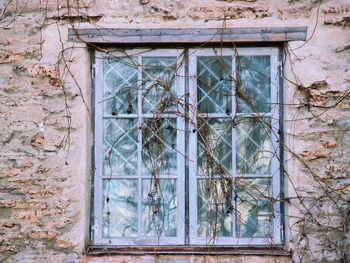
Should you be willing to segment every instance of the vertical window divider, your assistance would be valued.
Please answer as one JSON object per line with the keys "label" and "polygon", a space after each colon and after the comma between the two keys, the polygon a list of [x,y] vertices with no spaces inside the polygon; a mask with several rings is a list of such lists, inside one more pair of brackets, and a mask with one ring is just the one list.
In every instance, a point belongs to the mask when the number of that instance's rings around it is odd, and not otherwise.
{"label": "vertical window divider", "polygon": [[237,177],[236,170],[236,130],[235,123],[233,123],[233,118],[235,117],[236,113],[236,85],[234,80],[236,79],[236,56],[235,51],[232,56],[232,79],[233,77],[232,84],[232,91],[231,108],[232,133],[231,131],[232,139],[232,170],[231,172],[233,180],[232,185],[233,183],[232,189],[233,193],[232,194],[234,211],[232,211],[232,231],[234,240],[236,240],[236,201],[235,182]]}
{"label": "vertical window divider", "polygon": [[275,201],[272,208],[272,227],[273,239],[275,243],[281,243],[281,237],[280,232],[281,228],[280,191],[280,177],[279,150],[279,132],[279,106],[278,93],[279,89],[278,60],[278,50],[274,49],[272,51],[270,63],[271,71],[271,104],[271,132],[274,155],[275,155],[272,159],[271,169],[272,175],[272,197]]}
{"label": "vertical window divider", "polygon": [[[279,103],[281,106],[284,101],[284,87],[283,83],[284,77],[284,70],[282,61],[284,61],[284,53],[282,48],[280,47],[278,51],[278,70],[277,68],[278,74],[278,95]],[[280,196],[281,199],[284,199],[287,189],[286,190],[287,179],[284,175],[285,166],[285,162],[284,149],[280,145],[279,150],[279,155],[280,161],[279,168],[280,168],[279,172]],[[287,217],[285,212],[287,208],[284,202],[280,202],[280,209],[281,217],[279,222],[280,226],[280,243],[285,244],[286,238],[286,229]],[[284,129],[284,108],[282,105],[279,109],[279,133],[280,131],[279,137],[280,141],[279,144],[285,144]]]}
{"label": "vertical window divider", "polygon": [[102,178],[102,163],[103,159],[102,156],[103,134],[103,128],[102,130],[103,122],[103,85],[104,81],[102,64],[103,56],[101,52],[96,52],[97,58],[95,58],[95,75],[96,73],[95,82],[95,147],[95,174],[94,178],[95,182],[94,209],[95,207],[94,224],[94,239],[96,243],[102,243],[102,215],[103,203]]}
{"label": "vertical window divider", "polygon": [[137,58],[138,81],[137,82],[137,105],[138,125],[137,129],[138,139],[138,145],[137,143],[138,151],[137,149],[138,155],[138,170],[137,168],[138,176],[138,238],[141,239],[142,237],[142,175],[141,177],[142,169],[142,84],[143,86],[142,79],[142,57],[140,54]]}
{"label": "vertical window divider", "polygon": [[[189,127],[189,144],[191,144],[191,147],[189,147],[189,183],[192,187],[189,193],[189,200],[192,200],[189,204],[189,228],[190,244],[194,244],[198,243],[197,239],[197,132],[197,118],[196,114],[197,110],[197,76],[196,55],[194,54],[192,49],[190,49],[188,58],[189,60],[189,116],[190,120]],[[190,106],[192,102],[192,108]]]}
{"label": "vertical window divider", "polygon": [[[184,116],[186,112],[186,100],[184,105],[178,105],[179,115],[175,115],[175,119],[177,134],[176,138],[177,152],[176,154],[177,158],[176,188],[177,208],[177,219],[176,223],[177,235],[177,239],[176,243],[181,244],[186,244],[185,232],[186,230],[186,163],[185,165],[186,160],[185,156],[187,156],[186,147],[186,131],[186,123],[185,125],[186,120]],[[177,49],[176,54],[176,86],[175,95],[179,98],[187,98],[184,97],[186,90],[186,80],[185,76],[186,72],[186,60],[184,61],[182,56],[186,56],[183,49]]]}
{"label": "vertical window divider", "polygon": [[184,180],[185,186],[184,206],[185,212],[185,235],[184,244],[189,246],[190,242],[190,229],[189,198],[189,157],[190,159],[189,152],[189,133],[185,131],[189,131],[189,121],[185,118],[190,115],[189,106],[189,81],[190,83],[189,74],[189,49],[185,47],[184,52],[185,59],[184,61],[185,65],[184,71],[185,75],[183,76],[184,80],[184,85],[185,85],[184,89],[185,101],[185,115],[184,119],[185,125],[184,135],[185,143],[185,159],[184,157],[185,163],[185,176]]}

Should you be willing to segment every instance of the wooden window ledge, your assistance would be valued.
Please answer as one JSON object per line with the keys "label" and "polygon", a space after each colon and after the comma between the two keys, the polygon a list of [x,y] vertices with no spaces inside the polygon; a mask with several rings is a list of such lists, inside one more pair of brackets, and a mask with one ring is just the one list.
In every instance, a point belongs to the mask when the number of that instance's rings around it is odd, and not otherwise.
{"label": "wooden window ledge", "polygon": [[87,250],[87,255],[155,255],[153,254],[165,255],[169,254],[176,255],[261,255],[284,256],[289,256],[292,254],[288,251],[283,247],[279,246],[269,247],[238,247],[216,246],[197,247],[187,246],[161,247],[126,247],[104,246],[90,245]]}

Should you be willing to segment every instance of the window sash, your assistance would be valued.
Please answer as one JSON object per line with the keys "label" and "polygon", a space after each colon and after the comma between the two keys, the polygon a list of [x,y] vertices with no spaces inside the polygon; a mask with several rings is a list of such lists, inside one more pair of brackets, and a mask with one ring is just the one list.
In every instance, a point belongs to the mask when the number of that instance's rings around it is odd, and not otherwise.
{"label": "window sash", "polygon": [[[198,230],[197,205],[197,180],[204,177],[197,175],[197,142],[198,132],[191,132],[189,135],[189,144],[196,147],[189,147],[189,175],[190,173],[189,183],[192,187],[189,196],[191,201],[189,205],[190,224],[189,228],[190,236],[190,243],[193,245],[205,245],[209,244],[222,245],[260,245],[279,244],[281,241],[281,226],[280,203],[275,201],[273,204],[272,229],[273,238],[264,238],[250,237],[248,238],[236,236],[236,219],[233,212],[232,219],[232,237],[225,237],[217,236],[212,240],[210,236],[202,237],[197,235]],[[209,113],[203,113],[198,116],[192,111],[190,115],[191,122],[189,130],[192,131],[197,129],[197,117],[212,118],[232,118],[235,116],[258,116],[271,117],[272,121],[271,142],[274,152],[278,153],[278,141],[279,119],[278,96],[278,83],[279,83],[277,66],[278,56],[278,48],[237,48],[238,56],[249,56],[266,55],[270,56],[270,68],[271,84],[270,93],[271,103],[276,103],[272,111],[265,113],[239,113],[235,112],[236,107],[235,103],[235,99],[231,99],[231,110],[230,114]],[[189,50],[189,70],[190,80],[189,87],[191,100],[197,106],[197,94],[198,90],[197,83],[197,57],[206,56],[228,56],[232,57],[232,76],[236,76],[236,59],[234,50],[226,48],[220,49],[202,49],[198,50],[192,49]],[[272,197],[278,201],[280,190],[280,183],[279,162],[276,156],[272,158],[271,166],[272,176],[251,174],[237,175],[236,170],[236,129],[232,127],[232,160],[231,175],[233,179],[238,178],[262,178],[271,177]],[[233,190],[233,198],[232,198],[234,209],[236,209],[236,204]],[[232,94],[235,95],[235,85],[232,81]]]}
{"label": "window sash", "polygon": [[[177,136],[177,145],[176,149],[177,165],[177,175],[160,175],[159,179],[176,179],[177,212],[176,219],[176,237],[142,237],[142,180],[147,179],[151,179],[152,175],[142,175],[141,166],[142,133],[139,128],[137,132],[138,140],[138,167],[137,174],[133,175],[122,175],[112,174],[111,176],[103,175],[102,169],[103,157],[103,119],[121,119],[125,118],[136,119],[140,128],[143,120],[147,118],[154,118],[153,114],[142,113],[142,88],[137,89],[137,114],[119,114],[115,116],[109,114],[105,115],[103,108],[104,77],[103,66],[103,58],[110,57],[101,52],[96,52],[95,69],[96,74],[95,83],[95,169],[94,185],[95,187],[94,194],[94,225],[92,228],[94,231],[94,244],[125,246],[133,246],[146,245],[150,246],[159,245],[183,245],[184,241],[184,203],[184,177],[185,171],[184,158],[185,154],[184,147],[184,138],[185,122],[183,117],[173,114],[159,114],[156,118],[170,118],[176,120]],[[137,199],[138,237],[103,238],[102,234],[103,223],[102,216],[103,201],[102,185],[104,179],[137,179],[137,183],[138,195]],[[180,57],[182,50],[175,49],[163,51],[164,50],[144,50],[139,49],[127,51],[127,55],[137,57],[138,82],[137,87],[142,87],[142,68],[138,65],[142,65],[142,58],[147,57]],[[176,77],[177,97],[184,95],[184,77],[184,67],[181,61],[177,61],[178,73],[179,77]],[[125,57],[125,53],[119,52],[115,52],[111,54],[116,57]],[[179,109],[183,114],[184,110],[179,106]]]}

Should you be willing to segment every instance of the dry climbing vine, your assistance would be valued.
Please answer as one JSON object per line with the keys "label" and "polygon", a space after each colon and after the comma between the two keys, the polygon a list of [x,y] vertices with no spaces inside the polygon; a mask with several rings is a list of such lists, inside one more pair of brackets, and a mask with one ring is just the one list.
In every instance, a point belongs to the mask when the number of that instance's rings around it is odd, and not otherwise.
{"label": "dry climbing vine", "polygon": [[[240,210],[235,207],[236,202],[251,202],[250,198],[233,199],[238,196],[237,190],[246,191],[245,197],[253,196],[264,201],[264,205],[270,209],[271,215],[281,212],[285,221],[291,220],[291,225],[284,225],[284,230],[291,239],[286,241],[295,258],[303,262],[313,261],[317,262],[331,256],[333,261],[349,262],[350,232],[349,185],[342,183],[342,179],[347,178],[350,164],[348,156],[331,154],[349,130],[336,123],[328,123],[327,114],[346,109],[343,103],[349,103],[350,85],[342,90],[332,90],[326,80],[316,80],[309,86],[304,86],[294,69],[294,58],[298,60],[293,49],[287,43],[284,48],[282,79],[290,88],[294,88],[297,100],[290,103],[271,101],[259,101],[271,105],[271,109],[278,106],[283,107],[291,113],[283,118],[283,125],[289,127],[283,135],[292,143],[294,138],[299,142],[304,138],[311,140],[320,140],[321,144],[332,151],[298,152],[296,146],[282,140],[278,131],[271,130],[271,125],[256,107],[256,99],[242,89],[242,78],[238,67],[236,76],[228,69],[221,52],[222,48],[230,48],[237,59],[239,65],[251,69],[267,81],[271,78],[252,66],[240,61],[239,51],[232,40],[232,46],[217,45],[215,50],[216,54],[208,64],[214,62],[219,64],[226,76],[221,80],[235,84],[235,93],[226,93],[213,89],[212,84],[202,80],[200,76],[186,76],[179,74],[179,67],[183,66],[188,57],[187,53],[180,54],[175,63],[168,67],[169,79],[160,78],[149,73],[142,83],[124,87],[107,100],[113,100],[122,93],[127,93],[127,114],[134,112],[132,101],[134,94],[141,90],[145,95],[161,88],[160,98],[153,111],[153,116],[134,129],[142,131],[142,136],[147,139],[142,142],[142,159],[152,178],[148,196],[153,211],[150,215],[155,223],[156,216],[164,212],[164,201],[159,174],[169,166],[169,157],[166,151],[167,146],[177,152],[176,144],[164,136],[164,131],[174,135],[178,129],[165,121],[164,114],[172,114],[186,120],[191,128],[196,126],[196,130],[184,130],[186,134],[196,132],[202,144],[203,156],[199,163],[199,168],[203,171],[206,182],[206,190],[212,201],[210,205],[213,211],[208,220],[210,227],[207,233],[208,250],[214,249],[215,239],[220,231],[218,223],[221,215],[227,213],[237,220],[241,219]],[[259,150],[251,156],[249,164],[242,167],[236,177],[223,165],[219,158],[222,139],[234,128],[247,121],[253,121],[251,116],[243,118],[235,114],[226,125],[219,126],[218,130],[213,130],[203,116],[206,112],[200,111],[195,99],[188,94],[178,97],[172,93],[172,82],[178,77],[190,79],[195,77],[212,92],[235,101],[236,109],[230,109],[238,112],[238,105],[244,101],[255,115],[256,124],[265,132],[262,140],[278,140],[278,146],[284,150],[280,156],[279,148],[270,150],[269,155],[278,160],[282,172],[281,189],[290,191],[281,193],[275,198],[246,181],[240,176],[253,165],[266,150]],[[91,27],[100,28],[97,16],[89,16],[87,8],[75,1],[67,0],[64,15],[58,3],[55,16],[47,11],[50,1],[40,4],[45,14],[41,21],[37,21],[41,34],[39,46],[40,54],[37,64],[39,68],[43,56],[42,47],[45,40],[41,33],[51,24],[56,24],[61,46],[56,65],[57,74],[48,74],[50,83],[62,90],[66,121],[66,164],[69,164],[73,114],[70,105],[74,87],[85,107],[91,122],[91,130],[95,129],[89,103],[71,66],[74,56],[74,51],[85,47],[75,43],[67,48],[61,29],[63,25],[68,25],[75,30],[80,28],[80,22],[88,22]],[[21,17],[30,1],[19,1],[8,0],[2,8],[0,16],[0,25],[2,29],[9,27]],[[297,167],[303,175],[307,176],[310,183],[309,187],[301,187],[295,180],[295,173],[290,171],[293,166]],[[127,59],[123,63],[129,63],[147,73],[151,68],[137,62],[123,49],[118,49]],[[320,131],[298,133],[298,126],[306,123],[319,125]],[[85,43],[87,47],[113,57],[113,50],[102,46]],[[316,30],[321,1],[317,7],[317,21],[311,37],[302,45],[298,47],[299,51],[310,41]],[[113,148],[122,136],[117,136],[108,152],[109,156],[113,155]],[[275,212],[272,205],[277,202],[286,208]],[[217,34],[226,33],[226,24],[224,24]],[[321,140],[329,135],[340,140]],[[156,235],[160,236],[160,230],[154,222]],[[117,116],[120,109],[115,108],[111,114]],[[209,47],[210,39],[199,48]],[[17,7],[14,12],[8,10],[13,4]],[[66,79],[73,80],[73,84],[66,85]],[[109,174],[113,173],[112,166],[109,162]],[[108,187],[106,202],[110,200]],[[315,251],[315,237],[319,242]],[[271,240],[271,249],[275,245]],[[83,42],[77,34],[78,41]],[[231,111],[226,107],[225,112]]]}

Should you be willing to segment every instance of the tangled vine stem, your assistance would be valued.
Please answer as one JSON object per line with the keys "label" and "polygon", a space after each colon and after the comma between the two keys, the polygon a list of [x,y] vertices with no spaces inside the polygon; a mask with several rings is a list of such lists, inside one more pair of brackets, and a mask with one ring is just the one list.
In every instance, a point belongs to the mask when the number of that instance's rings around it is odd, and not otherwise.
{"label": "tangled vine stem", "polygon": [[[184,119],[197,130],[184,130],[185,134],[196,132],[201,145],[203,154],[198,165],[206,182],[203,186],[203,190],[211,201],[207,221],[209,228],[204,230],[207,237],[208,250],[214,249],[215,239],[222,229],[223,225],[220,220],[228,214],[237,219],[239,224],[249,226],[250,222],[243,219],[240,210],[234,206],[238,202],[254,205],[251,199],[259,199],[274,215],[273,204],[277,202],[290,208],[283,211],[283,216],[292,220],[292,224],[284,226],[292,239],[287,242],[295,257],[302,262],[312,260],[317,263],[334,252],[337,261],[350,262],[350,210],[349,185],[342,184],[340,180],[348,176],[350,161],[340,168],[334,165],[337,160],[328,153],[319,152],[315,154],[297,152],[294,146],[287,144],[280,140],[280,134],[272,129],[270,122],[256,108],[257,102],[270,106],[272,112],[276,106],[287,108],[292,114],[283,119],[283,123],[291,128],[283,135],[293,138],[318,138],[318,134],[311,132],[298,133],[297,127],[305,121],[318,123],[325,130],[317,133],[328,134],[340,138],[350,130],[336,125],[331,126],[323,125],[325,115],[333,110],[341,110],[341,103],[350,101],[350,85],[343,91],[328,91],[329,85],[325,80],[314,81],[310,86],[303,85],[294,68],[295,50],[304,48],[316,33],[322,0],[318,2],[315,26],[311,36],[304,44],[293,49],[287,44],[283,47],[284,55],[282,77],[284,81],[294,88],[298,102],[285,103],[269,101],[259,101],[246,92],[242,86],[239,67],[235,76],[228,67],[221,52],[224,45],[219,45],[214,49],[215,55],[201,66],[205,67],[214,62],[221,66],[219,81],[234,83],[235,93],[215,89],[214,84],[202,79],[200,73],[196,76],[180,75],[179,70],[191,54],[183,53],[177,58],[176,62],[166,67],[168,78],[153,75],[152,70],[158,67],[139,64],[127,50],[117,49],[124,54],[123,59],[113,55],[114,50],[89,43],[84,43],[89,47],[141,70],[146,76],[141,83],[136,82],[126,86],[104,101],[113,101],[121,94],[127,94],[127,115],[136,111],[132,96],[140,91],[146,96],[157,92],[159,100],[153,109],[153,116],[144,121],[143,125],[125,130],[128,132],[141,130],[142,137],[148,138],[142,142],[142,158],[143,164],[152,176],[147,197],[150,201],[151,210],[149,215],[153,222],[156,237],[161,237],[165,222],[164,218],[165,206],[160,174],[169,169],[170,163],[169,149],[180,152],[175,143],[164,134],[177,134],[178,129],[163,117],[164,114],[171,114]],[[91,122],[91,130],[95,130],[89,104],[78,79],[74,74],[71,65],[75,50],[82,48],[74,44],[68,49],[61,35],[61,26],[68,23],[73,30],[79,28],[79,19],[84,18],[93,26],[100,28],[96,20],[89,18],[88,9],[79,5],[79,1],[67,0],[66,7],[68,16],[61,14],[57,6],[57,16],[49,18],[46,11],[42,21],[37,21],[41,31],[45,30],[52,22],[56,24],[62,51],[58,54],[57,63],[58,75],[55,80],[55,86],[61,88],[67,123],[66,143],[67,149],[66,163],[69,164],[73,114],[71,110],[70,101],[73,91],[66,83],[67,78],[73,80],[74,86],[86,109]],[[232,130],[243,123],[254,121],[253,129],[258,127],[264,131],[261,142],[279,141],[278,148],[264,149],[261,144],[259,148],[241,167],[236,176],[222,162],[222,143]],[[224,112],[238,112],[238,105],[244,101],[255,115],[243,117],[235,115],[227,122],[213,128],[202,114],[209,114],[210,102],[199,109],[196,99],[185,93],[181,98],[173,93],[172,85],[177,77],[190,79],[194,78],[210,93],[223,97]],[[241,175],[252,169],[261,156],[266,154],[279,160],[286,186],[282,185],[290,191],[278,194],[278,199],[270,197],[269,189],[262,190]],[[6,28],[12,25],[23,13],[30,0],[25,1],[13,13],[7,10],[18,1],[8,0],[0,13],[0,27]],[[252,70],[264,79],[271,80],[261,70],[241,60],[239,52],[232,38],[232,49],[238,64]],[[310,181],[310,188],[301,188],[289,166],[296,166]],[[114,148],[124,134],[114,137],[114,141],[108,151],[109,174],[114,173],[111,161]],[[319,244],[317,252],[312,243],[316,232]],[[41,34],[39,66],[42,57],[42,46],[45,40]],[[106,203],[110,203],[110,185],[107,186]],[[119,108],[113,103],[114,107],[111,115],[118,116]],[[225,20],[217,35],[227,31]],[[234,100],[236,109],[229,109],[229,100]],[[282,147],[286,160],[282,159],[278,150]],[[193,54],[210,43],[210,38],[207,43],[203,43]],[[46,10],[49,4],[49,0],[42,6]],[[271,163],[267,163],[267,171],[271,170]],[[290,65],[290,69],[285,69],[286,61]],[[293,74],[284,75],[285,70]],[[318,162],[322,158],[328,162]],[[176,191],[172,189],[174,200]],[[191,156],[183,156],[189,160]]]}
{"label": "tangled vine stem", "polygon": [[[348,230],[348,211],[346,207],[349,201],[344,192],[348,187],[323,179],[314,168],[309,165],[307,160],[295,152],[280,140],[278,131],[271,131],[272,126],[266,119],[255,107],[257,100],[246,94],[240,83],[239,69],[234,77],[223,61],[220,50],[214,49],[215,55],[206,64],[216,62],[222,66],[222,71],[226,73],[227,77],[220,77],[220,81],[234,82],[235,88],[235,94],[215,90],[212,83],[208,83],[200,77],[200,73],[194,77],[198,83],[205,86],[209,93],[236,100],[236,113],[240,98],[245,101],[256,115],[243,118],[235,114],[229,123],[214,128],[210,127],[202,114],[207,114],[209,117],[209,112],[200,111],[198,104],[190,103],[197,100],[188,95],[178,98],[172,92],[171,85],[175,77],[191,77],[178,74],[178,68],[183,63],[175,63],[167,68],[171,70],[167,81],[150,73],[146,73],[148,77],[137,87],[146,96],[155,90],[159,90],[159,101],[154,107],[154,116],[142,125],[142,135],[147,139],[143,144],[143,160],[149,159],[144,164],[152,176],[149,196],[152,206],[152,220],[155,221],[155,216],[165,209],[162,194],[160,182],[160,172],[169,166],[169,157],[165,149],[167,145],[174,149],[174,143],[168,141],[163,131],[167,129],[171,131],[177,130],[172,125],[163,125],[164,121],[162,114],[174,114],[187,120],[196,130],[185,130],[186,133],[197,132],[203,148],[203,156],[198,165],[203,172],[206,180],[206,190],[212,202],[213,212],[208,214],[207,222],[210,227],[207,233],[208,237],[207,241],[208,249],[215,249],[209,246],[215,244],[215,239],[220,230],[220,217],[226,214],[233,214],[235,218],[241,220],[238,224],[249,224],[249,222],[242,220],[240,212],[233,204],[233,196],[239,196],[234,200],[252,204],[251,198],[264,199],[268,200],[267,206],[271,209],[271,214],[276,213],[272,207],[275,202],[287,203],[298,208],[300,216],[288,215],[299,219],[291,227],[295,232],[294,225],[300,226],[298,245],[302,242],[309,242],[306,225],[311,225],[319,228],[326,232],[330,229],[334,231]],[[311,175],[315,184],[315,189],[318,189],[316,197],[307,194],[296,187],[293,181],[293,176],[289,174],[285,168],[285,163],[281,161],[277,147],[267,152],[279,160],[284,173],[295,193],[295,197],[285,196],[280,200],[282,192],[277,199],[253,185],[246,182],[239,174],[244,174],[244,170],[249,170],[259,159],[259,155],[267,153],[266,149],[260,149],[256,151],[238,173],[238,177],[233,177],[231,172],[222,164],[220,154],[222,154],[221,141],[230,131],[232,127],[236,127],[242,122],[257,118],[256,126],[261,126],[267,141],[278,140],[285,153],[299,163],[307,173]],[[323,222],[318,218],[315,204],[324,202],[332,203],[332,207],[337,208],[340,215],[344,215],[343,224],[336,227],[331,227]],[[308,99],[304,103],[287,105],[302,109],[307,109],[316,120],[326,111],[317,114],[312,111],[321,108],[310,104],[310,95],[306,95]],[[324,81],[313,82],[311,87],[306,88],[299,84],[295,85],[298,91],[310,93],[314,88],[328,86]],[[343,262],[348,256],[346,249],[349,243],[339,243],[328,241],[338,248]],[[334,108],[342,101],[349,98],[346,90],[340,99],[330,106],[320,107],[327,110]],[[122,61],[138,68],[144,73],[150,68],[133,60],[132,62]],[[135,91],[135,87],[127,86],[118,91],[112,99],[119,95],[118,92],[127,92],[129,99],[131,93]],[[243,63],[242,65],[255,71],[265,79],[269,80],[271,78],[251,66]],[[236,194],[238,188],[246,189],[248,193],[245,199]],[[317,262],[317,256],[315,256],[311,245],[307,243],[304,247]],[[305,119],[296,117],[283,121],[296,123]],[[270,105],[272,110],[275,104],[281,106],[281,103],[266,101],[258,101]],[[130,59],[132,57],[124,50],[118,50]],[[154,222],[158,237],[160,237],[159,226]],[[187,100],[189,111],[182,112]],[[238,61],[240,61],[237,49],[233,47]],[[176,61],[183,61],[184,53]],[[177,111],[171,108],[177,104]],[[209,109],[211,105],[207,104],[204,108]],[[147,82],[151,82],[151,85],[143,85]],[[132,108],[129,100],[128,109]],[[113,54],[108,49],[108,55]],[[231,109],[225,109],[226,114]],[[268,170],[272,163],[268,163]],[[117,143],[119,138],[114,141]],[[298,200],[299,204],[294,201]]]}

